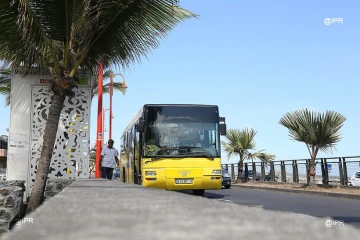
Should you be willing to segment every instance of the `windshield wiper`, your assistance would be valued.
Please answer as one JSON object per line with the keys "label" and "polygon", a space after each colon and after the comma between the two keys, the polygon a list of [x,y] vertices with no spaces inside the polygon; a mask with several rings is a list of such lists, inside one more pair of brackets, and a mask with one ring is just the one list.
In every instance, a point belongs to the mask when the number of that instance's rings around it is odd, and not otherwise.
{"label": "windshield wiper", "polygon": [[150,158],[151,159],[144,162],[152,162],[158,160],[168,159],[181,158],[187,157],[200,156],[198,155],[203,156],[212,160],[214,160],[215,159],[211,156],[203,152],[195,152],[188,154],[181,155],[183,154],[175,155],[174,157],[174,155],[170,157],[166,155],[167,156],[154,156]]}
{"label": "windshield wiper", "polygon": [[147,160],[143,163],[147,163],[162,159],[165,157],[156,156],[151,158],[149,159],[151,160]]}
{"label": "windshield wiper", "polygon": [[211,156],[203,152],[195,152],[194,151],[193,156],[196,155],[198,155],[205,156],[205,157],[210,159],[213,160],[215,159]]}
{"label": "windshield wiper", "polygon": [[155,156],[150,159],[152,160],[157,160],[162,159],[167,157],[164,156]]}
{"label": "windshield wiper", "polygon": [[155,161],[154,160],[168,159],[175,158],[173,157],[174,156],[170,157],[167,155],[163,156],[154,156],[150,158],[151,159],[145,162]]}

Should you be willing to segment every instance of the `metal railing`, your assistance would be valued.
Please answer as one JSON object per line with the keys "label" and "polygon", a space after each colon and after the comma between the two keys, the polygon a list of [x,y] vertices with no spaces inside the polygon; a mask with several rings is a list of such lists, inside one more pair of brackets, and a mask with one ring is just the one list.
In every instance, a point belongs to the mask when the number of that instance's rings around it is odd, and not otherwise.
{"label": "metal railing", "polygon": [[[243,168],[243,172],[239,179],[250,179],[264,181],[282,182],[305,183],[310,183],[310,175],[307,169],[311,159],[296,159],[294,160],[279,160],[273,161],[266,165],[262,162],[245,162]],[[349,180],[352,174],[357,171],[360,171],[360,156],[351,156],[347,157],[316,158],[316,173],[315,180],[318,184],[347,186],[349,184]],[[235,181],[238,177],[238,163],[232,164],[222,164],[223,168],[227,169],[233,181]]]}

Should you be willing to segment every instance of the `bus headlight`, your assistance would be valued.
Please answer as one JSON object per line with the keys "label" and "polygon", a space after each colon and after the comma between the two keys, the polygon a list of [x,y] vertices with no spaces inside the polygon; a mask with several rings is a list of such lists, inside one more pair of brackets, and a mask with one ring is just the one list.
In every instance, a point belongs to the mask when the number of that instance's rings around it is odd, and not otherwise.
{"label": "bus headlight", "polygon": [[148,176],[156,176],[156,171],[145,171],[145,175]]}
{"label": "bus headlight", "polygon": [[214,175],[220,175],[221,174],[221,170],[213,170],[212,173]]}

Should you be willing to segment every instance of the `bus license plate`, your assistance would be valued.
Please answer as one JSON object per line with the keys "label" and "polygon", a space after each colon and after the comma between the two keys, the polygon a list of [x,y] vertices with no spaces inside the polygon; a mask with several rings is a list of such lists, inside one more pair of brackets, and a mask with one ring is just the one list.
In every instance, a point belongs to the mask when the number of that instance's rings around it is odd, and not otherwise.
{"label": "bus license plate", "polygon": [[193,182],[193,180],[191,179],[176,179],[175,182],[177,184],[192,184]]}

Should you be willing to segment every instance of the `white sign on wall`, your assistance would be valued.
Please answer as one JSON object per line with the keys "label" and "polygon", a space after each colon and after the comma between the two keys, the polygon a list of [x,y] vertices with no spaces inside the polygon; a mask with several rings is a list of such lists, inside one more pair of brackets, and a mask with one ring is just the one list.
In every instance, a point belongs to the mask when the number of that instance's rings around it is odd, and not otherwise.
{"label": "white sign on wall", "polygon": [[[43,69],[37,69],[24,76],[24,70],[26,69],[21,67],[13,71],[12,78],[11,105],[7,170],[7,180],[26,180],[26,196],[30,194],[36,174],[37,166],[41,153],[44,130],[45,130],[47,116],[51,102],[52,93],[48,90],[53,78],[50,73]],[[72,98],[66,98],[61,114],[52,158],[50,167],[49,178],[54,178],[58,177],[66,179],[71,178],[88,178],[90,130],[91,88],[90,90],[91,76],[85,72],[80,72],[80,84],[78,89],[74,88],[75,96]]]}

